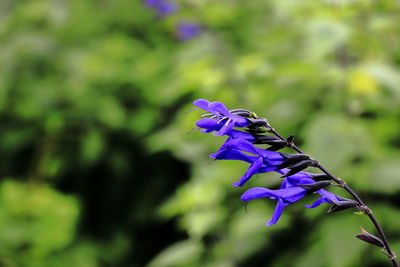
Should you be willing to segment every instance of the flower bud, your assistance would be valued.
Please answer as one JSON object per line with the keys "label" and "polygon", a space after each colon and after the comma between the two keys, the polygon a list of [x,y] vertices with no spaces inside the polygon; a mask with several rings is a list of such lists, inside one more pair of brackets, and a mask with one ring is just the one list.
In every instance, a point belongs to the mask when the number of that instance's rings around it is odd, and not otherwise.
{"label": "flower bud", "polygon": [[384,246],[384,242],[383,244],[382,240],[375,236],[367,232],[365,229],[361,227],[362,234],[360,235],[354,236],[357,238],[363,241],[374,245],[383,248]]}

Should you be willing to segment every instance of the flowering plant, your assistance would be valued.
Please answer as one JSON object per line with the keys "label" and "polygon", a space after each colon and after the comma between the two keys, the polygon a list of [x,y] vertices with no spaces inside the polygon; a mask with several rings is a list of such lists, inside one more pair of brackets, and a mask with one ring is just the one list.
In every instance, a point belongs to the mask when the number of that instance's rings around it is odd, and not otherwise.
{"label": "flowering plant", "polygon": [[[232,184],[236,187],[241,187],[256,174],[260,173],[273,172],[279,173],[283,179],[280,188],[274,190],[261,187],[251,188],[244,192],[240,199],[245,203],[260,198],[268,198],[277,201],[277,205],[270,221],[267,222],[267,227],[276,224],[281,216],[285,207],[298,201],[312,194],[317,194],[321,196],[311,205],[306,205],[307,208],[314,208],[323,203],[331,205],[328,211],[330,213],[353,208],[367,215],[374,225],[380,237],[371,234],[362,228],[362,234],[355,236],[361,240],[381,248],[383,253],[387,255],[393,266],[399,266],[394,253],[391,249],[383,231],[372,212],[355,192],[342,180],[332,174],[316,160],[305,154],[294,144],[294,135],[285,138],[272,127],[265,118],[260,118],[253,112],[243,109],[237,109],[229,110],[222,102],[213,102],[203,99],[198,99],[193,103],[197,108],[207,112],[196,124],[199,130],[204,133],[214,132],[215,136],[227,136],[225,143],[214,153],[209,156],[216,160],[237,160],[246,162],[250,164],[248,169],[238,181]],[[330,186],[340,187],[349,192],[353,199],[349,199],[338,196],[326,190]],[[317,174],[302,171],[309,167],[318,168],[322,173]],[[286,147],[294,149],[297,153],[291,154],[277,152]],[[266,144],[269,147],[263,148]]]}

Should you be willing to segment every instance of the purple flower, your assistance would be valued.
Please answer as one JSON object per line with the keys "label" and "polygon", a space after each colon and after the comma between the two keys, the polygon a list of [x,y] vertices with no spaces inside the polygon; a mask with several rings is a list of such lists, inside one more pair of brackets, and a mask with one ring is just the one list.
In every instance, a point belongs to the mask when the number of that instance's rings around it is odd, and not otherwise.
{"label": "purple flower", "polygon": [[[287,188],[291,187],[298,186],[301,184],[307,184],[316,183],[315,179],[318,177],[326,177],[326,175],[310,173],[306,172],[300,172],[293,175],[289,176],[286,177],[282,183],[281,188]],[[323,203],[326,203],[335,204],[331,201],[340,201],[344,200],[344,199],[330,192],[323,189],[319,190],[315,192],[321,195],[322,196],[311,205],[305,205],[305,207],[309,208],[313,208],[318,206]],[[288,172],[287,168],[282,170],[278,170],[277,172],[283,174],[287,173]]]}
{"label": "purple flower", "polygon": [[[232,159],[237,160],[242,160],[250,163],[249,167],[245,174],[240,178],[239,182],[232,183],[234,187],[241,186],[249,180],[254,174],[261,173],[277,170],[280,164],[284,162],[287,159],[280,153],[266,150],[258,148],[254,146],[246,140],[240,138],[238,139],[232,139],[227,141],[220,149],[217,153],[209,155],[212,158],[223,160],[227,159],[230,160]],[[251,156],[243,152],[245,152],[255,155]]]}
{"label": "purple flower", "polygon": [[316,193],[321,195],[321,197],[311,205],[304,205],[308,208],[313,208],[318,206],[323,203],[335,204],[332,201],[340,201],[344,199],[321,188],[330,184],[328,181],[316,182],[311,178],[315,175],[313,174],[305,172],[300,172],[294,175],[286,177],[282,183],[280,189],[276,190],[272,190],[260,187],[256,187],[248,190],[242,195],[241,200],[246,202],[255,199],[267,197],[271,199],[278,200],[278,202],[271,220],[267,222],[267,226],[275,224],[279,219],[285,207],[301,199],[311,193]]}
{"label": "purple flower", "polygon": [[[195,101],[194,100],[193,104],[201,109],[207,111],[219,119],[216,123],[210,120],[205,120],[203,119],[199,121],[203,126],[198,127],[205,128],[209,128],[208,132],[213,131],[219,131],[213,135],[225,135],[229,133],[234,127],[245,127],[249,125],[250,121],[242,116],[236,115],[230,112],[223,103],[219,102],[211,102],[207,100],[203,99],[199,99]],[[206,127],[205,127],[207,123],[210,124]]]}
{"label": "purple flower", "polygon": [[[224,120],[220,120],[209,118],[203,118],[196,122],[196,126],[198,126],[201,132],[205,133],[209,133],[215,131],[219,132],[226,122],[222,121]],[[249,141],[250,142],[254,142],[256,139],[254,135],[245,132],[232,129],[232,130],[224,132],[224,134],[229,136],[232,139],[236,139],[241,138]]]}
{"label": "purple flower", "polygon": [[328,191],[322,189],[316,192],[322,196],[312,204],[310,205],[305,205],[305,207],[309,208],[313,208],[317,207],[321,204],[324,203],[335,204],[334,201],[336,202],[338,201],[342,201],[345,199],[334,194]]}
{"label": "purple flower", "polygon": [[[306,172],[300,172],[293,175],[288,176],[284,178],[280,188],[283,189],[283,188],[287,188],[297,186],[300,184],[306,184],[315,183],[315,179],[314,181],[312,178],[314,174]],[[282,170],[275,171],[281,174],[285,174],[290,170],[286,169],[284,169]]]}
{"label": "purple flower", "polygon": [[293,187],[275,190],[271,190],[266,188],[258,187],[252,188],[248,190],[241,196],[241,200],[246,202],[254,199],[263,198],[267,197],[271,199],[278,200],[276,208],[274,212],[271,221],[267,222],[267,226],[274,224],[278,221],[285,207],[299,200],[305,196],[307,192],[307,190],[301,187],[297,186],[298,187]]}
{"label": "purple flower", "polygon": [[177,37],[182,41],[186,41],[190,40],[200,34],[202,29],[200,25],[196,23],[190,22],[181,22],[177,27]]}
{"label": "purple flower", "polygon": [[155,9],[157,11],[158,15],[165,17],[170,15],[174,13],[178,10],[178,4],[171,2],[170,2],[167,0],[144,0],[145,4],[150,7]]}

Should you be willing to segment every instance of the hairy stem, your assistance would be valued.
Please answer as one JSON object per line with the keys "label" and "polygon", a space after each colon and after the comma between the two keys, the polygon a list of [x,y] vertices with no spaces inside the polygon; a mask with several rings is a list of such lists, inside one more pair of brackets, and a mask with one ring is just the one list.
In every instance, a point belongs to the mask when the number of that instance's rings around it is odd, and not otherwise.
{"label": "hairy stem", "polygon": [[[378,232],[387,252],[387,255],[392,263],[394,267],[399,267],[395,254],[392,250],[382,228],[372,213],[372,212],[366,205],[363,201],[344,181],[338,178],[331,173],[324,167],[318,162],[316,166],[318,168],[343,188],[350,194],[351,194],[358,203],[362,210],[369,218]],[[282,140],[286,142],[288,140],[278,133],[275,129],[271,128],[270,132]],[[298,148],[295,144],[292,143],[287,145],[295,150],[299,153],[304,154],[302,150]]]}

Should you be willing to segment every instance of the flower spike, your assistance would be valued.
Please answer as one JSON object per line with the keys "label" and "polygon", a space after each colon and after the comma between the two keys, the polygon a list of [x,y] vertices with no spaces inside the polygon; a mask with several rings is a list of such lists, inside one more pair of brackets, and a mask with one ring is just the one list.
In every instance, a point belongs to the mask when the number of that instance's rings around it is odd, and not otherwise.
{"label": "flower spike", "polygon": [[[272,189],[260,187],[251,188],[244,192],[240,199],[246,204],[250,201],[262,198],[268,198],[277,201],[276,207],[267,226],[277,223],[286,207],[311,194],[317,194],[321,196],[311,205],[305,205],[306,208],[314,208],[324,203],[331,205],[327,213],[331,213],[351,208],[355,208],[366,214],[373,223],[379,234],[380,238],[369,233],[362,228],[362,234],[355,236],[361,240],[382,248],[383,252],[388,256],[394,267],[399,267],[396,256],[390,247],[381,227],[370,210],[356,193],[341,179],[334,176],[317,161],[302,152],[294,143],[294,135],[285,138],[272,128],[266,119],[260,118],[254,113],[245,109],[236,109],[228,110],[222,102],[211,102],[204,99],[194,100],[194,105],[208,113],[196,123],[201,132],[208,133],[212,132],[218,136],[227,135],[226,140],[216,153],[210,155],[211,158],[222,160],[239,160],[249,163],[249,167],[242,177],[232,185],[237,187],[242,186],[251,179],[254,174],[269,172],[273,171],[279,173],[283,179],[279,189]],[[346,199],[325,190],[329,185],[342,187],[355,199]],[[294,149],[299,154],[288,154],[275,152],[286,147]],[[317,174],[310,173],[302,171],[309,167],[316,167],[323,173]],[[266,145],[270,147],[261,148]]]}

